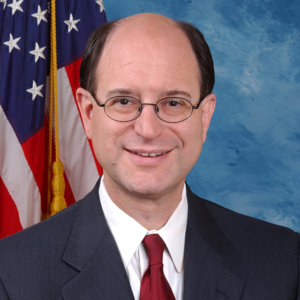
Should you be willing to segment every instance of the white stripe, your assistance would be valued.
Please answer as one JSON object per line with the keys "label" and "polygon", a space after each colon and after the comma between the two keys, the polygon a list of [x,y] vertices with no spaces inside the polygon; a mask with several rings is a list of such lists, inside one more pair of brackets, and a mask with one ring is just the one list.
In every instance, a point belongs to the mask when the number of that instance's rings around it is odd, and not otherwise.
{"label": "white stripe", "polygon": [[16,135],[1,106],[0,107],[0,126],[1,130],[0,139],[0,175],[9,193],[13,199],[17,207],[21,224],[23,229],[40,221],[41,215],[41,199],[39,190],[25,156],[22,148]]}
{"label": "white stripe", "polygon": [[66,174],[76,201],[80,200],[83,197],[91,190],[99,176],[91,150],[80,119],[79,114],[68,78],[67,74],[64,68],[60,68],[57,75],[59,85],[58,86],[58,98],[59,103],[58,107],[59,123],[59,134],[60,158],[64,165]]}

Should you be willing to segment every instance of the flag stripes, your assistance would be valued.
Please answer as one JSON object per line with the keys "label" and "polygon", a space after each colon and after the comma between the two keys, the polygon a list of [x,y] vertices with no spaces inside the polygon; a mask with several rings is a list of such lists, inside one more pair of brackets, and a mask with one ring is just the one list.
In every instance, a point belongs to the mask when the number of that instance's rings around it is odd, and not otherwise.
{"label": "flag stripes", "polygon": [[1,214],[0,223],[0,238],[10,235],[23,229],[23,228],[20,222],[19,215],[17,208],[6,187],[0,176],[0,196],[1,194],[0,209]]}
{"label": "flag stripes", "polygon": [[[0,171],[0,175],[10,195],[13,199],[18,210],[20,222],[23,228],[24,228],[39,221],[41,213],[41,196],[37,185],[23,151],[22,147],[1,106],[0,107],[0,126],[1,130],[0,141],[0,163],[1,167]],[[31,181],[31,185],[27,183]]]}
{"label": "flag stripes", "polygon": [[58,69],[57,79],[61,83],[58,87],[58,98],[63,100],[59,102],[58,112],[59,114],[59,131],[60,135],[59,139],[60,147],[60,158],[65,167],[65,173],[69,181],[75,199],[78,200],[85,196],[92,188],[99,176],[95,164],[90,164],[93,160],[93,156],[80,119],[78,116],[79,112],[78,111],[70,84],[65,68]]}
{"label": "flag stripes", "polygon": [[[48,134],[47,105],[49,94],[49,32],[50,20],[48,0],[33,0],[19,1],[15,4],[20,8],[15,10],[11,5],[15,0],[0,1],[0,238],[4,237],[23,229],[40,221],[47,212]],[[56,2],[56,9],[58,76],[58,98],[60,159],[64,163],[65,171],[64,175],[66,184],[65,195],[67,205],[70,205],[84,196],[92,187],[102,171],[101,166],[95,161],[92,147],[90,142],[85,135],[75,98],[75,92],[79,85],[79,70],[84,47],[91,32],[106,21],[105,14],[102,1],[90,0],[82,1],[70,0]]]}

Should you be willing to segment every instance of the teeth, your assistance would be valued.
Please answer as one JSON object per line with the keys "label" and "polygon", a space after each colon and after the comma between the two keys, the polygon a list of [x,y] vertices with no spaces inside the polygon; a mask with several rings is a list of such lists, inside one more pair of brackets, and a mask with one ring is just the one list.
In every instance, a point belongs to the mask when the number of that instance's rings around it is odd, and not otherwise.
{"label": "teeth", "polygon": [[165,151],[164,153],[162,152],[158,153],[135,153],[138,155],[145,157],[154,157],[162,155],[166,153]]}
{"label": "teeth", "polygon": [[159,156],[163,153],[150,153],[149,156],[153,157],[158,156]]}

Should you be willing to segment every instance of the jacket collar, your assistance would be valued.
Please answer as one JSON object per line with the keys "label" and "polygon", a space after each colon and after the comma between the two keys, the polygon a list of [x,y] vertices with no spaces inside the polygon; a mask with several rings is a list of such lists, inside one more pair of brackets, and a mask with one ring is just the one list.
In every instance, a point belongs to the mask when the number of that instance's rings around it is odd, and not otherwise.
{"label": "jacket collar", "polygon": [[187,186],[188,206],[188,222],[187,226],[185,250],[184,289],[184,299],[228,299],[232,300],[239,299],[243,290],[245,281],[240,276],[241,272],[239,262],[239,254],[225,235],[212,214],[203,200],[194,195]]}
{"label": "jacket collar", "polygon": [[[67,265],[78,271],[77,275],[61,289],[64,300],[79,299],[114,299],[134,300],[127,275],[122,262],[117,246],[107,225],[101,207],[98,192],[99,180],[95,187],[85,198],[82,203],[78,202],[74,218],[73,227],[62,258]],[[184,266],[184,299],[226,299],[235,300],[240,299],[245,282],[240,276],[241,272],[239,265],[239,254],[222,231],[206,204],[189,190],[187,185],[188,207],[188,221],[186,234]]]}
{"label": "jacket collar", "polygon": [[117,247],[106,223],[101,207],[98,192],[99,180],[94,188],[84,199],[79,201],[78,206],[75,211],[73,226],[71,233],[66,245],[62,259],[67,264],[78,271],[78,274],[62,288],[62,294],[65,299],[133,299],[131,288],[120,256]]}

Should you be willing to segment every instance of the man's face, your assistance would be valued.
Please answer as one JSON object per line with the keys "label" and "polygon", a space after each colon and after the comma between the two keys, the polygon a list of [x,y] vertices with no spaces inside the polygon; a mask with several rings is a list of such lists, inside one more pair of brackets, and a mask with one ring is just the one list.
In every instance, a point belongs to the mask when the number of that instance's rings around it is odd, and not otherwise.
{"label": "man's face", "polygon": [[[87,136],[91,138],[96,156],[103,168],[105,184],[109,190],[117,190],[140,197],[148,197],[153,198],[162,196],[172,192],[177,189],[181,191],[186,176],[192,168],[199,157],[211,116],[213,112],[215,99],[214,95],[210,95],[203,102],[198,110],[194,110],[190,118],[182,122],[170,124],[159,119],[155,113],[152,106],[145,106],[138,119],[126,123],[117,122],[107,117],[103,108],[98,107],[93,100],[88,99],[88,105],[82,110]],[[96,76],[97,84],[96,97],[100,103],[104,103],[109,97],[129,95],[138,99],[143,103],[156,103],[161,99],[168,96],[184,97],[196,105],[200,98],[200,74],[196,58],[186,37],[179,29],[169,24],[158,25],[159,21],[149,24],[122,24],[108,39],[96,70]],[[144,156],[146,152],[154,156]]]}

